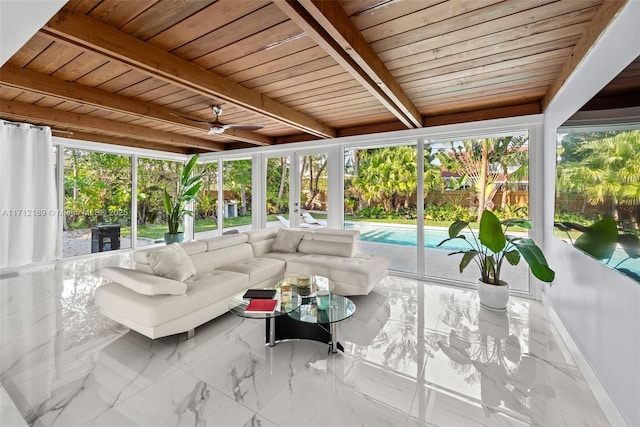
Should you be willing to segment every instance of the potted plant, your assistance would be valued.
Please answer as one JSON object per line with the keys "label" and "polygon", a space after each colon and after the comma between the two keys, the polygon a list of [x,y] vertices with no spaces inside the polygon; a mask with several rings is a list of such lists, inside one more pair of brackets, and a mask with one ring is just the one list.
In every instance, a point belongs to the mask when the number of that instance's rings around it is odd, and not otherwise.
{"label": "potted plant", "polygon": [[[470,249],[453,252],[448,255],[463,254],[459,268],[461,273],[473,261],[478,267],[480,271],[480,277],[478,281],[478,292],[481,304],[491,309],[505,311],[509,296],[507,283],[501,280],[502,265],[505,258],[510,265],[517,265],[522,257],[527,262],[534,276],[545,283],[553,281],[555,274],[549,267],[541,249],[529,238],[507,236],[506,232],[510,226],[519,226],[527,229],[531,228],[530,221],[521,219],[515,219],[500,221],[490,210],[485,210],[482,215],[479,228],[478,236],[475,235],[468,222],[457,220],[448,228],[449,237],[438,244],[439,246],[450,240],[461,239],[468,243]],[[470,228],[470,238],[460,232],[465,228]]]}
{"label": "potted plant", "polygon": [[169,244],[183,241],[183,233],[178,230],[183,221],[185,215],[193,216],[193,211],[186,209],[186,205],[197,200],[197,194],[202,184],[202,180],[203,174],[191,175],[194,169],[199,155],[194,155],[182,170],[175,197],[172,197],[165,187],[164,192],[164,207],[167,217],[168,232],[164,234],[165,243]]}

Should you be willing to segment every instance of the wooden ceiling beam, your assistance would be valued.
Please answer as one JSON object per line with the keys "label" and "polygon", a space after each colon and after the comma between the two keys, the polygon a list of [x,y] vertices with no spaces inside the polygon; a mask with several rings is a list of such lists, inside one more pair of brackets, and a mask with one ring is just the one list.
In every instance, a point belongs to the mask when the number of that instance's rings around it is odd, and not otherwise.
{"label": "wooden ceiling beam", "polygon": [[194,154],[194,149],[169,145],[144,141],[135,138],[127,137],[114,137],[102,134],[93,133],[82,131],[75,131],[68,133],[58,133],[52,128],[53,136],[63,138],[74,139],[84,141],[88,141],[100,143],[138,148],[166,152],[172,152],[182,154]]}
{"label": "wooden ceiling beam", "polygon": [[545,111],[567,80],[573,73],[586,56],[599,37],[604,33],[609,25],[629,0],[604,0],[604,1],[587,27],[583,34],[576,44],[571,54],[564,63],[561,69],[550,86],[542,101],[542,110]]}
{"label": "wooden ceiling beam", "polygon": [[50,126],[89,132],[104,133],[120,137],[131,138],[174,146],[211,151],[220,151],[225,149],[226,145],[222,143],[195,138],[116,121],[44,107],[40,107],[32,104],[15,101],[3,101],[0,105],[0,113],[14,119],[18,119],[37,124],[44,124]]}
{"label": "wooden ceiling beam", "polygon": [[351,75],[403,123],[410,128],[422,127],[422,119],[421,114],[364,37],[351,21],[338,2],[332,1],[304,0],[295,1],[281,0],[275,0],[276,5]]}
{"label": "wooden ceiling beam", "polygon": [[[0,85],[7,86],[51,96],[103,109],[147,119],[153,119],[166,124],[194,129],[205,132],[209,130],[204,124],[199,125],[192,121],[175,115],[170,109],[118,95],[98,89],[63,80],[9,64],[5,64],[1,70]],[[257,145],[273,145],[273,139],[268,136],[244,130],[231,129],[218,136],[234,140],[245,141]]]}
{"label": "wooden ceiling beam", "polygon": [[217,98],[309,133],[324,137],[335,137],[335,130],[326,124],[263,95],[256,91],[242,86],[211,71],[205,69],[90,17],[64,8],[40,30],[41,34],[60,42],[99,54],[151,76],[210,98]]}

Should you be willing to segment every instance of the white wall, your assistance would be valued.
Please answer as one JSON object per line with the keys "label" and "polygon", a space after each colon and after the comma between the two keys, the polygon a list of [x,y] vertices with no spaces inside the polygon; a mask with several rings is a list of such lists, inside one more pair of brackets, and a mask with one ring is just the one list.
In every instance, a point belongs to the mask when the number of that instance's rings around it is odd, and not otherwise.
{"label": "white wall", "polygon": [[640,426],[640,284],[614,271],[567,244],[552,236],[555,188],[556,129],[640,54],[640,1],[631,0],[590,52],[578,69],[567,82],[545,112],[544,181],[544,246],[547,257],[555,261],[556,278],[552,287],[546,286],[544,290],[553,307],[618,409],[629,425]]}
{"label": "white wall", "polygon": [[0,65],[4,64],[17,51],[66,3],[66,0],[0,0]]}

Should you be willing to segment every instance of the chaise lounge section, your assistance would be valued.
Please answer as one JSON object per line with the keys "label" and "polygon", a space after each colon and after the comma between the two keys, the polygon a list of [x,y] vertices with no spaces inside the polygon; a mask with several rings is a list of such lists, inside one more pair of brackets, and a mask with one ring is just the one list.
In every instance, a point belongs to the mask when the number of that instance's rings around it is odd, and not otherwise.
{"label": "chaise lounge section", "polygon": [[142,250],[134,252],[135,269],[107,268],[100,270],[98,274],[112,280],[96,290],[95,301],[102,314],[152,339],[184,332],[192,333],[194,328],[227,312],[229,298],[246,289],[273,286],[287,274],[313,274],[326,276],[336,284],[334,292],[343,295],[366,295],[387,275],[389,262],[385,256],[360,254],[358,248],[359,231],[332,229],[306,230],[267,229]]}

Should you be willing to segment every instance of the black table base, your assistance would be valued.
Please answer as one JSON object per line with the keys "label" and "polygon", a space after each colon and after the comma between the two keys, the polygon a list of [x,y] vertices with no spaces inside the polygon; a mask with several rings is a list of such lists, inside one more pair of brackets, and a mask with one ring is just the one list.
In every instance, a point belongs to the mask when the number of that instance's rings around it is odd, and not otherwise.
{"label": "black table base", "polygon": [[[344,352],[344,348],[341,343],[335,341],[335,346],[332,337],[332,329],[330,323],[321,323],[315,324],[303,322],[293,319],[286,315],[275,317],[275,340],[279,341],[291,339],[307,339],[329,344],[329,352],[335,353],[339,350]],[[271,322],[266,321],[266,343],[270,343]]]}

